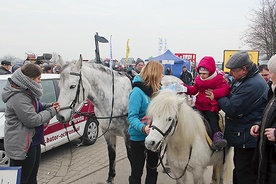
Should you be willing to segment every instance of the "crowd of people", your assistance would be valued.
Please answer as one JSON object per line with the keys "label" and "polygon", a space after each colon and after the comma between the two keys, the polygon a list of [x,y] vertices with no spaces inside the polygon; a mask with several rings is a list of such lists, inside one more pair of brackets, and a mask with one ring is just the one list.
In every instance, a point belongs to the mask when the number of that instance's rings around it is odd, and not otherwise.
{"label": "crowd of people", "polygon": [[[275,96],[276,78],[276,55],[270,58],[268,64],[258,66],[252,62],[246,51],[239,51],[230,57],[225,66],[231,70],[227,75],[216,70],[214,57],[204,56],[200,61],[196,69],[198,75],[194,78],[184,65],[179,78],[184,82],[180,85],[186,86],[186,95],[197,95],[194,108],[198,111],[208,120],[213,136],[213,143],[211,147],[214,151],[222,151],[226,146],[234,148],[234,157],[233,184],[246,183],[256,183],[260,184],[271,183],[276,183],[276,100]],[[42,70],[38,65],[28,63],[19,68],[12,69],[11,62],[5,60],[1,62],[0,75],[13,73],[2,93],[2,98],[7,107],[5,113],[6,118],[5,127],[5,149],[9,158],[11,158],[11,166],[22,166],[21,183],[35,183],[40,160],[40,144],[42,143],[43,131],[42,127],[59,111],[59,103],[45,104],[39,101],[42,91],[40,78],[42,73],[59,73],[61,70],[60,66],[50,67],[45,66]],[[132,82],[133,88],[129,96],[128,120],[130,124],[128,131],[130,136],[132,157],[131,172],[129,179],[129,184],[140,184],[143,171],[146,161],[146,178],[144,184],[157,184],[158,174],[156,167],[158,163],[158,154],[145,148],[144,141],[150,130],[149,124],[151,120],[146,117],[146,110],[155,93],[161,89],[161,82],[164,70],[163,65],[157,61],[151,61],[146,64],[142,59],[138,58],[133,70],[137,73]],[[225,112],[225,130],[221,130],[218,124],[218,114],[221,109]],[[166,68],[165,75],[172,75],[171,68]]]}

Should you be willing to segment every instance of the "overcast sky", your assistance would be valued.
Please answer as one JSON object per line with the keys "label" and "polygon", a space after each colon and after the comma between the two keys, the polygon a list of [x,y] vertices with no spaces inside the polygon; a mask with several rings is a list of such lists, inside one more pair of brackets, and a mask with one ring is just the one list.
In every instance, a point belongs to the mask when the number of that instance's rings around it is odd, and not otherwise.
{"label": "overcast sky", "polygon": [[[0,0],[1,4],[0,9],[0,58],[8,54],[25,60],[25,52],[32,52],[39,55],[46,52],[51,53],[55,52],[61,55],[64,60],[78,59],[80,53],[84,59],[95,59],[95,51],[94,35],[97,32],[109,40],[112,34],[112,51],[113,59],[120,59],[126,56],[126,47],[127,39],[130,39],[129,43],[130,51],[129,57],[147,59],[149,56],[158,56],[159,38],[163,38],[167,40],[167,46],[173,53],[180,52],[197,54],[197,62],[205,55],[211,55],[218,61],[222,61],[224,50],[251,49],[242,44],[241,37],[248,26],[249,22],[248,18],[252,17],[252,9],[256,9],[260,7],[259,0],[155,0],[39,0]],[[110,58],[110,44],[99,43],[101,58]]]}

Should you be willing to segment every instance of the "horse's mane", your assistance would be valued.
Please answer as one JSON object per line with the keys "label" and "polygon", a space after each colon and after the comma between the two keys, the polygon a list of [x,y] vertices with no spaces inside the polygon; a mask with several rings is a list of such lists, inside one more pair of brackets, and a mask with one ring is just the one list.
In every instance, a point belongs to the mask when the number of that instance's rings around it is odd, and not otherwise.
{"label": "horse's mane", "polygon": [[155,116],[160,116],[171,117],[176,114],[178,119],[178,129],[183,129],[180,131],[182,131],[185,137],[185,141],[188,144],[193,142],[195,136],[200,136],[196,134],[199,134],[205,137],[205,127],[202,118],[202,116],[190,106],[187,104],[185,98],[184,98],[179,95],[175,94],[172,90],[166,89],[160,91],[158,95],[151,101],[147,111],[147,115],[150,117]]}
{"label": "horse's mane", "polygon": [[[93,63],[87,63],[83,62],[82,64],[83,66],[81,67],[86,68],[86,67],[100,71],[109,75],[111,75],[111,72],[113,71],[114,75],[119,77],[120,76],[126,76],[122,74],[124,73],[122,72],[118,72],[120,71],[111,70],[110,68],[101,64]],[[75,63],[73,62],[69,63],[66,63],[66,64],[62,66],[62,70],[67,70],[65,69],[71,66],[74,66]]]}

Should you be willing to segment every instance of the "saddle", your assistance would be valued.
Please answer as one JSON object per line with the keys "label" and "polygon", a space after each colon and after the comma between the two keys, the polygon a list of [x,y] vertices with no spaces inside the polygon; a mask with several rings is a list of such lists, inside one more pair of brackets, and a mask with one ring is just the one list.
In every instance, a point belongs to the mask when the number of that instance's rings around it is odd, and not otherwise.
{"label": "saddle", "polygon": [[[208,143],[210,147],[211,148],[213,141],[212,142],[213,138],[213,133],[209,124],[208,120],[205,117],[203,120],[206,130],[207,133],[206,138]],[[219,125],[221,132],[224,132],[224,130],[223,117],[221,113],[217,114],[219,115]]]}

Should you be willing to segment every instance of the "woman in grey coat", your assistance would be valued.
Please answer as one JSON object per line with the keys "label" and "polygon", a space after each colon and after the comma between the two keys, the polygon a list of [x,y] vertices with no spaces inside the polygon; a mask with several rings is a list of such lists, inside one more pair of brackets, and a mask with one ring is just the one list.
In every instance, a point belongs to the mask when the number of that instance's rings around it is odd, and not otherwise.
{"label": "woman in grey coat", "polygon": [[22,166],[21,180],[21,184],[27,183],[30,184],[37,184],[37,175],[41,154],[40,144],[44,144],[43,137],[43,127],[59,110],[59,103],[57,102],[50,104],[44,104],[39,101],[42,95],[41,75],[42,71],[38,65],[32,64],[31,63],[23,66],[17,70],[15,72],[8,81],[2,93],[2,99],[5,104],[6,102],[5,117],[6,119],[4,132],[5,134],[4,143],[6,154],[10,159],[11,166]]}

